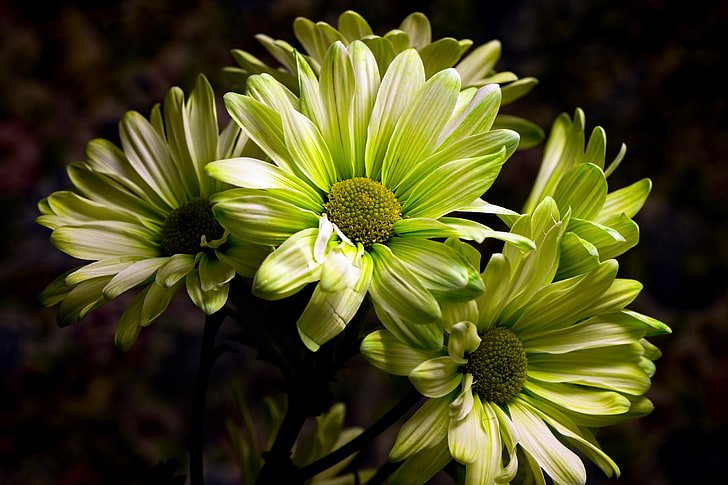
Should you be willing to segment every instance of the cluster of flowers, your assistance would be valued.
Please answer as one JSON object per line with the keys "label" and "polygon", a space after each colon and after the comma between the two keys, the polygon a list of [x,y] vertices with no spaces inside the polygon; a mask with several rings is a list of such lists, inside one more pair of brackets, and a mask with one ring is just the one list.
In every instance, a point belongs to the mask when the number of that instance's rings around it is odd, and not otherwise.
{"label": "cluster of flowers", "polygon": [[[243,51],[232,51],[240,67],[227,70],[246,90],[223,96],[232,121],[220,131],[213,89],[201,75],[188,99],[175,87],[147,119],[132,111],[120,123],[121,149],[102,139],[88,143],[85,162],[67,167],[73,190],[56,192],[40,202],[39,223],[52,230],[51,243],[68,255],[91,262],[58,277],[41,296],[45,305],[60,304],[59,323],[74,324],[97,307],[132,288],[141,288],[116,325],[116,345],[128,350],[142,329],[160,316],[183,285],[193,303],[208,315],[223,309],[235,274],[252,279],[252,293],[269,301],[287,298],[311,283],[317,284],[296,325],[302,342],[313,352],[343,331],[368,296],[383,327],[364,337],[360,351],[369,362],[392,375],[407,376],[427,402],[401,427],[389,460],[405,461],[389,480],[393,483],[423,483],[453,459],[465,466],[468,484],[508,483],[517,479],[545,483],[544,472],[556,483],[585,483],[585,468],[575,449],[611,476],[620,470],[595,442],[594,429],[651,412],[652,404],[645,396],[660,352],[644,338],[670,331],[664,323],[626,308],[642,290],[638,281],[617,278],[619,256],[638,242],[638,228],[633,219],[651,191],[648,178],[611,192],[606,179],[623,159],[624,147],[610,164],[605,164],[606,135],[599,127],[586,138],[584,113],[559,116],[551,128],[538,178],[521,213],[481,199],[515,150],[537,144],[542,134],[532,122],[498,113],[500,106],[527,94],[536,80],[492,70],[501,53],[497,40],[468,52],[473,42],[446,38],[432,42],[429,22],[423,14],[411,14],[397,29],[380,36],[355,12],[345,12],[337,27],[297,18],[293,29],[304,50],[262,35],[257,38],[282,67],[273,68]],[[488,237],[503,240],[503,249],[483,264],[476,246]],[[501,232],[462,216],[469,213],[492,214],[510,229]]]}

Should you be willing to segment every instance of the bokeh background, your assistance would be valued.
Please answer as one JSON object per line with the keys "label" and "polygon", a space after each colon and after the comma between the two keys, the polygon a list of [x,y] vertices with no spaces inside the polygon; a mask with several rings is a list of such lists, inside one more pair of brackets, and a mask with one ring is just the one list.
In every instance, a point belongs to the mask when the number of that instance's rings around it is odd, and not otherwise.
{"label": "bokeh background", "polygon": [[[608,154],[615,155],[623,141],[629,148],[625,162],[610,179],[610,187],[620,187],[647,176],[655,182],[652,195],[637,219],[642,231],[641,244],[621,258],[620,276],[642,280],[646,288],[633,306],[672,325],[673,335],[652,339],[664,351],[649,395],[657,407],[650,416],[599,432],[604,449],[620,464],[624,476],[616,482],[590,467],[590,483],[655,484],[718,483],[725,479],[728,388],[728,132],[725,78],[719,73],[728,19],[726,2],[646,0],[636,2],[523,0],[499,3],[476,0],[388,1],[306,0],[106,1],[0,1],[0,5],[0,289],[0,484],[67,484],[136,483],[184,474],[190,409],[203,320],[182,297],[141,338],[131,351],[122,354],[113,347],[113,326],[125,303],[124,299],[107,304],[74,328],[58,329],[54,310],[40,309],[35,298],[45,285],[74,262],[51,247],[47,230],[35,224],[37,199],[68,185],[64,169],[69,162],[82,160],[85,143],[98,136],[118,142],[117,123],[124,111],[134,109],[146,114],[173,84],[189,90],[198,71],[207,75],[220,94],[229,88],[220,70],[233,64],[229,49],[241,48],[265,58],[265,51],[252,37],[260,32],[295,43],[290,24],[299,15],[335,24],[338,14],[351,7],[364,15],[378,34],[396,27],[407,14],[418,9],[430,16],[435,37],[471,38],[478,44],[496,38],[503,42],[503,56],[496,68],[541,79],[531,95],[508,107],[508,111],[535,120],[546,131],[557,114],[584,108],[589,127],[601,125],[608,134]],[[247,350],[224,356],[213,370],[208,406],[207,469],[208,484],[239,484],[238,474],[225,433],[224,420],[237,417],[231,389],[241,388],[256,413],[262,397],[279,389],[279,375]],[[348,402],[348,424],[367,425],[384,412],[397,398],[397,383],[355,358],[334,388]],[[515,209],[523,203],[537,171],[541,147],[515,154],[490,192],[489,200]],[[376,464],[394,437],[390,432],[360,458]]]}

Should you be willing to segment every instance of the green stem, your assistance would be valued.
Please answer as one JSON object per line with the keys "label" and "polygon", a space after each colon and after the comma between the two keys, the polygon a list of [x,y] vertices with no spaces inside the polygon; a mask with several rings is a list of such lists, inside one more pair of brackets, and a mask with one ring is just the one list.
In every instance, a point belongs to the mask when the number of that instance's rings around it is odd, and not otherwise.
{"label": "green stem", "polygon": [[226,316],[223,310],[206,317],[202,340],[198,373],[195,386],[191,419],[190,456],[190,485],[204,485],[203,461],[205,404],[209,382],[210,372],[216,358],[215,345],[216,336]]}

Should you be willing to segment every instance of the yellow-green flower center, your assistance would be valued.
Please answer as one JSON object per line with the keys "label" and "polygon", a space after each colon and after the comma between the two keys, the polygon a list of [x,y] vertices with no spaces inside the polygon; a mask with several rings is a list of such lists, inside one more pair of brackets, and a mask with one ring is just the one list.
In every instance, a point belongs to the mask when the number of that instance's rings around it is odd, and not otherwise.
{"label": "yellow-green flower center", "polygon": [[360,242],[365,247],[388,241],[392,234],[394,224],[401,219],[401,204],[396,198],[393,192],[379,182],[363,177],[357,177],[334,183],[328,195],[328,200],[324,205],[329,220],[333,223],[354,243]]}
{"label": "yellow-green flower center", "polygon": [[521,342],[515,334],[509,330],[501,327],[495,327],[481,336],[481,343],[475,351],[467,355],[468,361],[464,368],[465,372],[472,374],[474,382],[472,388],[483,400],[502,404],[507,402],[520,392],[526,379],[527,371],[527,362],[526,353]]}
{"label": "yellow-green flower center", "polygon": [[196,198],[173,210],[169,215],[164,223],[162,230],[162,247],[166,255],[183,254],[195,254],[203,250],[200,245],[202,235],[206,236],[208,242],[223,237],[224,230],[217,221],[212,212],[211,205],[206,198]]}

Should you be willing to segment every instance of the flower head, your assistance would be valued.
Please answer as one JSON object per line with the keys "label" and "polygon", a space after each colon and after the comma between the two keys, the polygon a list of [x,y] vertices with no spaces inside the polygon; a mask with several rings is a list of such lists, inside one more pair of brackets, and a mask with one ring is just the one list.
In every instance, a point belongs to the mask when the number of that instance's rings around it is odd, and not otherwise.
{"label": "flower head", "polygon": [[532,238],[538,247],[528,254],[507,245],[502,254],[493,255],[482,275],[485,292],[473,301],[448,304],[443,311],[443,322],[448,334],[447,342],[438,351],[421,350],[403,342],[387,330],[376,331],[364,339],[361,350],[366,359],[387,372],[407,377],[424,396],[430,398],[401,429],[389,457],[396,461],[412,457],[401,473],[435,472],[451,458],[466,465],[466,483],[506,483],[513,479],[518,467],[518,456],[522,456],[527,468],[543,483],[543,470],[557,483],[585,483],[585,466],[567,443],[597,464],[608,475],[620,473],[616,465],[598,446],[591,429],[650,412],[652,405],[643,395],[648,390],[659,352],[643,337],[670,331],[665,324],[625,308],[637,295],[642,287],[636,281],[616,279],[617,263],[613,260],[604,261],[586,273],[554,282],[559,256],[560,241],[569,222],[569,212],[561,216],[553,199],[547,198],[529,215],[520,217],[512,231]]}
{"label": "flower head", "polygon": [[585,118],[582,110],[577,109],[572,120],[566,113],[556,119],[545,147],[542,164],[531,193],[523,209],[524,213],[529,213],[546,197],[552,197],[562,210],[571,209],[571,218],[561,247],[561,262],[557,275],[558,280],[591,270],[601,261],[617,257],[638,243],[639,229],[633,218],[643,206],[651,190],[651,181],[646,178],[621,189],[609,192],[607,179],[621,163],[626,151],[625,144],[611,163],[605,168],[606,135],[602,127],[596,127],[589,138],[585,140]]}
{"label": "flower head", "polygon": [[226,303],[229,283],[236,271],[251,277],[257,264],[270,250],[243,242],[226,232],[213,215],[209,198],[224,186],[207,175],[203,167],[212,160],[242,155],[248,139],[233,122],[219,133],[213,91],[206,79],[200,75],[188,101],[179,88],[171,88],[162,106],[156,105],[149,120],[135,112],[127,112],[120,124],[121,149],[106,140],[92,140],[86,148],[87,162],[71,164],[67,169],[74,190],[58,191],[40,201],[38,223],[52,229],[51,242],[60,250],[76,258],[91,262],[59,277],[41,294],[41,301],[49,306],[60,303],[59,324],[65,325],[77,322],[95,308],[135,287],[143,287],[120,318],[116,334],[116,345],[125,350],[133,344],[141,328],[150,324],[163,312],[179,289],[184,285],[193,302],[208,315],[217,311]]}
{"label": "flower head", "polygon": [[[266,299],[280,299],[295,293],[311,282],[320,281],[297,324],[305,345],[314,350],[344,329],[368,292],[378,312],[385,309],[393,322],[403,318],[424,322],[411,332],[412,340],[439,347],[443,335],[437,324],[441,311],[433,294],[452,299],[471,299],[483,289],[477,270],[448,245],[431,238],[459,238],[481,241],[486,237],[513,237],[471,221],[447,216],[452,211],[510,212],[485,203],[479,197],[487,190],[518,143],[518,134],[509,130],[491,130],[501,95],[496,84],[461,93],[459,73],[449,68],[426,80],[422,61],[413,49],[398,54],[381,80],[375,56],[365,44],[357,40],[346,47],[340,41],[329,47],[322,67],[320,82],[303,58],[298,58],[300,99],[267,74],[250,77],[247,95],[229,94],[225,97],[230,114],[274,163],[252,158],[240,158],[210,163],[207,168],[212,177],[242,187],[213,196],[214,212],[222,225],[234,235],[250,243],[277,247],[256,272],[253,292]],[[529,247],[531,241],[515,235],[516,243]]]}
{"label": "flower head", "polygon": [[[341,14],[336,28],[323,21],[315,22],[301,16],[294,21],[293,28],[296,37],[302,46],[303,57],[310,68],[317,74],[321,73],[328,48],[335,42],[342,42],[346,47],[355,41],[361,41],[368,46],[374,56],[380,72],[384,73],[391,63],[399,54],[408,49],[416,49],[422,61],[426,79],[444,69],[454,67],[460,76],[462,88],[477,88],[490,84],[502,84],[501,104],[506,105],[528,94],[538,81],[532,77],[519,78],[512,71],[497,72],[493,69],[501,56],[501,43],[497,40],[493,40],[468,52],[474,43],[468,39],[458,40],[448,37],[433,41],[431,25],[427,17],[419,12],[412,13],[403,20],[399,27],[388,32],[382,36],[374,34],[372,29],[365,19],[356,12],[350,10]],[[229,67],[224,70],[235,84],[243,88],[249,76],[264,73],[271,75],[296,94],[299,88],[297,75],[298,67],[296,49],[286,41],[273,39],[261,33],[255,37],[281,65],[283,69],[270,67],[250,53],[237,49],[232,50],[232,54],[239,67]],[[495,127],[513,129],[521,135],[520,149],[531,147],[543,140],[543,132],[536,124],[516,116],[499,114],[495,122]]]}

